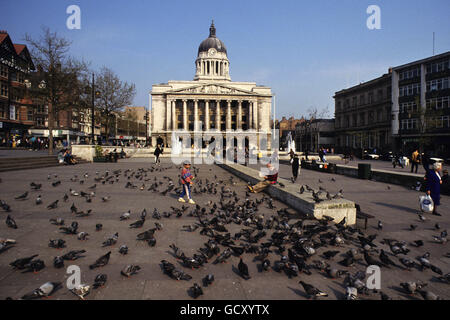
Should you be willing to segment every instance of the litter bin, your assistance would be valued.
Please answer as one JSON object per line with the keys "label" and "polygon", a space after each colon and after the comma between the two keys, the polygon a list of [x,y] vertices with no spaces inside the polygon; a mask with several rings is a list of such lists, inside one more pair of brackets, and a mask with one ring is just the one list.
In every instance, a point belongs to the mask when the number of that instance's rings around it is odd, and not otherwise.
{"label": "litter bin", "polygon": [[359,163],[358,166],[358,177],[361,179],[370,179],[371,169],[371,165],[366,163]]}

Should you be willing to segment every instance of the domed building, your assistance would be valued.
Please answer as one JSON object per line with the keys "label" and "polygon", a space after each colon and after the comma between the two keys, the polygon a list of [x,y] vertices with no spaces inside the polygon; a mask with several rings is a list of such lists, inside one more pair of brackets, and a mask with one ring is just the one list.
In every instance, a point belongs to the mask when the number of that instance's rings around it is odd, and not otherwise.
{"label": "domed building", "polygon": [[193,81],[183,81],[171,80],[166,83],[153,85],[150,93],[151,101],[152,145],[155,146],[158,138],[163,140],[165,145],[170,147],[172,132],[177,130],[186,130],[192,133],[208,131],[254,130],[259,134],[266,134],[270,136],[270,127],[272,94],[270,88],[258,85],[254,82],[232,82],[230,74],[230,63],[228,59],[226,46],[216,35],[216,29],[213,21],[209,29],[209,36],[199,44],[195,66],[195,75]]}

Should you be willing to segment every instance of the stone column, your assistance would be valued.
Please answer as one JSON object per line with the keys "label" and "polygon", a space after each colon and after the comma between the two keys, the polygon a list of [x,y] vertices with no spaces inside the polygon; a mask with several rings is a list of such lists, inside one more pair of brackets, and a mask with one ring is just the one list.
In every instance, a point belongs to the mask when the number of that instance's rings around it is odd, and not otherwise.
{"label": "stone column", "polygon": [[198,121],[199,123],[198,112],[198,101],[196,98],[194,101],[194,131],[198,131],[199,130]]}
{"label": "stone column", "polygon": [[171,122],[171,116],[172,112],[171,107],[171,101],[168,99],[166,99],[166,131],[168,131],[170,130]]}
{"label": "stone column", "polygon": [[249,111],[248,109],[249,117],[247,118],[249,118],[247,122],[248,122],[248,129],[252,129],[253,127],[253,103],[250,101],[248,101],[248,107]]}
{"label": "stone column", "polygon": [[237,127],[238,129],[242,129],[242,102],[240,99],[238,102],[238,112],[237,123]]}
{"label": "stone column", "polygon": [[204,109],[205,115],[204,117],[205,121],[205,129],[207,132],[210,128],[210,124],[209,107],[209,100],[205,100],[205,111]]}
{"label": "stone column", "polygon": [[183,101],[183,128],[184,130],[188,130],[188,125],[187,108],[187,100],[185,99],[181,100]]}
{"label": "stone column", "polygon": [[231,100],[227,100],[227,106],[226,123],[226,130],[231,130],[231,102],[232,102]]}
{"label": "stone column", "polygon": [[172,118],[172,129],[173,131],[177,130],[177,126],[176,109],[176,100],[171,100],[171,104]]}
{"label": "stone column", "polygon": [[217,130],[220,130],[221,126],[221,122],[220,105],[220,100],[216,100],[216,126]]}
{"label": "stone column", "polygon": [[253,120],[254,124],[253,126],[257,131],[259,130],[258,121],[258,105],[257,101],[254,101],[253,104]]}

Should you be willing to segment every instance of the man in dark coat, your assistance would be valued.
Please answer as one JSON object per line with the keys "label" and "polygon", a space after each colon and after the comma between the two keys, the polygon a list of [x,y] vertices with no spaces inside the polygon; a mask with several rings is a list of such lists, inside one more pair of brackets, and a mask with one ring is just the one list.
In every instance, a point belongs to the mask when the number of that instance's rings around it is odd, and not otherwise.
{"label": "man in dark coat", "polygon": [[440,216],[440,214],[436,212],[436,207],[440,205],[440,192],[442,181],[442,180],[439,173],[442,167],[440,163],[437,162],[433,164],[433,168],[427,171],[426,178],[425,176],[426,184],[426,191],[428,195],[430,195],[434,203],[433,215],[437,215]]}
{"label": "man in dark coat", "polygon": [[292,181],[293,183],[297,180],[299,167],[299,159],[297,155],[295,154],[292,160],[292,174],[293,176]]}

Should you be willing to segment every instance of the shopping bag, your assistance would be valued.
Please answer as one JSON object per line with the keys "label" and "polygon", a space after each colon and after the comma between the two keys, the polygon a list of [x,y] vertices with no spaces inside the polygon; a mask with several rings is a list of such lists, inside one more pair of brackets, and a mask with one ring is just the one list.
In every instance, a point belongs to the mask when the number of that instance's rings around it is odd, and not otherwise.
{"label": "shopping bag", "polygon": [[432,199],[429,195],[424,195],[426,196],[420,196],[419,199],[420,207],[421,211],[425,212],[426,213],[432,213],[434,208],[434,203]]}

